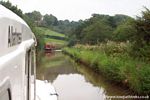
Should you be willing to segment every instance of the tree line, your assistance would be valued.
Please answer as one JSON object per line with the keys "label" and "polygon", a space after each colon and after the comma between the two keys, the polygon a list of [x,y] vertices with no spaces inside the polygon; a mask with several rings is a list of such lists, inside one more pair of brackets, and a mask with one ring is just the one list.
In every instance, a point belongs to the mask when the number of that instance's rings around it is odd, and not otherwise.
{"label": "tree line", "polygon": [[50,14],[40,15],[42,14],[38,11],[32,11],[34,12],[26,13],[25,14],[26,18],[30,18],[30,22],[33,22],[35,26],[37,26],[49,28],[54,31],[56,31],[63,34],[70,33],[74,27],[75,28],[77,25],[78,27],[78,22],[66,20],[58,20],[57,17],[53,16],[55,15]]}
{"label": "tree line", "polygon": [[105,15],[97,14],[93,14],[92,17],[82,22],[72,33],[75,37],[79,43],[81,43],[86,44],[84,43],[92,44],[96,44],[100,42],[105,42],[109,40],[120,41],[125,41],[130,40],[130,36],[133,32],[134,34],[134,29],[131,25],[134,20],[134,19],[128,16],[124,15],[118,14],[114,16]]}

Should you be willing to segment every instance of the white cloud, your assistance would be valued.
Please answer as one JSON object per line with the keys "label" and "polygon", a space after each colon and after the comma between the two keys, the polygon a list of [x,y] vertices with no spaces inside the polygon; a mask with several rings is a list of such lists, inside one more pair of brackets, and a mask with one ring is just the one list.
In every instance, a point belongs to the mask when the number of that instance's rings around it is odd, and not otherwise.
{"label": "white cloud", "polygon": [[143,8],[143,6],[150,7],[150,0],[8,0],[11,2],[16,5],[24,11],[22,12],[30,12],[34,10],[40,11],[43,14],[51,14],[55,15],[58,19],[63,19],[76,20],[89,18],[93,13],[106,14],[112,15],[117,14],[125,14],[133,17],[138,14],[140,14],[140,13]]}

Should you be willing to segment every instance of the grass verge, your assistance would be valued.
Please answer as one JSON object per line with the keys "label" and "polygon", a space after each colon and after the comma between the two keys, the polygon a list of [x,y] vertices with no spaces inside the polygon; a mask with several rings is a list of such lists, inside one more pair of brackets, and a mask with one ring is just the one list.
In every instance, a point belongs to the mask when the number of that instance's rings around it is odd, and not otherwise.
{"label": "grass verge", "polygon": [[107,80],[115,82],[127,87],[136,93],[143,95],[143,94],[148,95],[150,94],[150,64],[148,63],[146,63],[137,59],[134,59],[131,57],[126,53],[115,54],[115,57],[113,52],[113,55],[112,53],[108,55],[107,53],[108,52],[101,48],[99,49],[89,49],[82,47],[79,48],[75,47],[69,48],[65,48],[64,47],[63,52],[69,55],[78,62],[79,62],[92,68],[97,72],[104,76]]}

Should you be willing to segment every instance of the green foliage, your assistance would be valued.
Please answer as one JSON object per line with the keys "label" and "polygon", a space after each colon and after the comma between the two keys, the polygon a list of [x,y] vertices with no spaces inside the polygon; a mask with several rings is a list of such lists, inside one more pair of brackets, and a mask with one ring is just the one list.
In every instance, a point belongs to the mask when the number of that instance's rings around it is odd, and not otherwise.
{"label": "green foliage", "polygon": [[[131,48],[129,44],[128,43],[124,44],[120,43],[120,44],[112,42],[107,42],[109,43],[104,43],[98,46],[97,45],[93,46],[87,45],[86,46],[82,45],[76,45],[75,47],[71,48],[65,48],[62,50],[71,56],[76,60],[82,62],[82,63],[87,65],[103,75],[107,80],[123,84],[129,87],[129,88],[137,93],[142,94],[149,94],[150,92],[150,74],[149,63],[146,63],[141,60],[135,59],[129,56],[128,51],[129,50],[131,50]],[[106,52],[109,51],[111,52]]]}
{"label": "green foliage", "polygon": [[66,20],[60,20],[59,19],[58,24],[57,26],[53,26],[53,30],[58,32],[61,33],[68,35],[81,23],[79,22],[72,21]]}
{"label": "green foliage", "polygon": [[71,21],[67,20],[58,20],[54,15],[50,14],[50,15],[47,14],[43,16],[43,18],[38,26],[46,27],[49,28],[54,31],[65,34],[67,35],[67,34],[72,32],[80,23],[80,22]]}
{"label": "green foliage", "polygon": [[23,14],[20,8],[19,10],[17,6],[13,6],[11,2],[7,1],[8,2],[2,1],[0,1],[0,5],[1,4],[16,14],[22,18],[23,16]]}
{"label": "green foliage", "polygon": [[47,27],[56,26],[58,23],[58,21],[56,17],[51,14],[49,15],[47,14],[43,16],[43,24],[42,22],[43,26]]}
{"label": "green foliage", "polygon": [[111,36],[112,28],[107,25],[101,23],[101,22],[98,22],[94,23],[92,25],[88,26],[87,27],[83,29],[81,34],[85,35],[84,36],[82,40],[81,39],[82,43],[85,43],[93,44],[97,43],[102,42],[111,38]]}
{"label": "green foliage", "polygon": [[141,83],[141,90],[139,91],[144,91],[145,95],[146,93],[150,93],[150,88],[149,90],[150,84],[150,67],[148,66],[142,66],[141,70],[139,70],[139,74],[140,72],[141,74],[137,76],[139,76],[139,80]]}
{"label": "green foliage", "polygon": [[23,15],[23,18],[25,21],[30,27],[33,32],[35,26],[36,26],[33,20],[31,19],[29,19],[31,18],[25,15]]}
{"label": "green foliage", "polygon": [[[77,41],[80,43],[87,44],[85,43],[92,44],[96,44],[100,42],[106,42],[108,40],[114,40],[123,41],[128,40],[128,39],[132,34],[134,29],[133,29],[128,20],[129,19],[133,19],[128,16],[122,15],[117,15],[113,16],[105,15],[93,14],[91,18],[84,21],[79,25],[78,26],[72,33],[73,34],[75,34]],[[113,34],[114,32],[115,34],[115,35]],[[131,26],[126,26],[129,25]],[[131,30],[128,30],[129,29]],[[129,31],[131,32],[128,32]]]}
{"label": "green foliage", "polygon": [[114,35],[114,40],[117,41],[123,41],[121,42],[126,41],[132,41],[133,39],[133,35],[135,34],[136,30],[133,25],[134,25],[134,19],[130,18],[131,19],[127,19],[125,22],[121,23],[120,24],[114,31],[113,33]]}
{"label": "green foliage", "polygon": [[42,51],[44,48],[45,43],[44,40],[44,35],[41,33],[44,33],[44,30],[37,28],[36,29],[34,26],[33,31],[35,34],[37,41],[37,47],[38,51]]}
{"label": "green foliage", "polygon": [[149,45],[150,43],[150,26],[149,28],[150,24],[150,10],[146,8],[146,9],[147,10],[142,12],[142,17],[137,17],[137,20],[135,22],[135,27],[137,30],[137,32],[135,36],[136,38],[136,42],[141,44],[142,46],[143,43],[147,45]]}
{"label": "green foliage", "polygon": [[29,18],[27,19],[29,20],[34,23],[34,24],[38,26],[39,25],[40,25],[42,18],[42,16],[40,12],[38,11],[34,11],[30,13],[25,13],[24,15]]}
{"label": "green foliage", "polygon": [[78,22],[66,20],[58,20],[55,16],[51,14],[50,15],[48,14],[43,15],[45,16],[41,15],[42,14],[38,11],[32,11],[34,12],[26,13],[24,15],[25,20],[29,22],[29,25],[31,22],[34,26],[43,27],[49,28],[54,31],[65,34],[71,33],[80,23],[80,21]]}
{"label": "green foliage", "polygon": [[143,59],[150,61],[150,10],[146,8],[145,8],[146,10],[142,12],[142,17],[137,17],[136,21],[135,22],[135,28],[137,32],[135,33],[134,38],[135,43],[134,44],[133,49],[133,53],[136,58],[137,56]]}
{"label": "green foliage", "polygon": [[113,22],[117,28],[120,24],[126,23],[126,21],[130,20],[134,20],[132,18],[126,15],[118,14],[116,14],[113,18],[114,21]]}

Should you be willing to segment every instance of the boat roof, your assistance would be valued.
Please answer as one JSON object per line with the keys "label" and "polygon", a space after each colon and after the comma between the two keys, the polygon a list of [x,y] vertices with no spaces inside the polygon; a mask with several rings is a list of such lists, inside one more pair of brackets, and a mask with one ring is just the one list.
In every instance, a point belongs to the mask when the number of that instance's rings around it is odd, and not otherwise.
{"label": "boat roof", "polygon": [[23,24],[28,27],[29,27],[24,20],[22,20],[19,16],[14,13],[11,12],[13,11],[11,11],[0,4],[0,19],[3,18],[8,18],[14,20]]}

